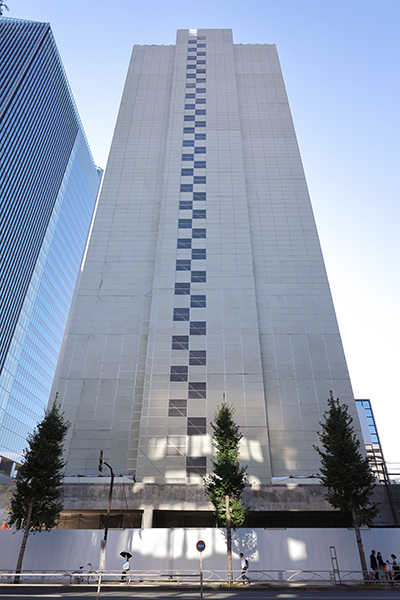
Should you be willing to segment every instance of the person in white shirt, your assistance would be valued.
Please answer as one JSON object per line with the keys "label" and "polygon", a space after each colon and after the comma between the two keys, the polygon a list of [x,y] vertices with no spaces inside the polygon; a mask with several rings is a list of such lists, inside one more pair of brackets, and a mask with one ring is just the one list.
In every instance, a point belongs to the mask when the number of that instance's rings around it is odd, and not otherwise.
{"label": "person in white shirt", "polygon": [[244,557],[243,553],[240,553],[241,565],[241,577],[245,586],[246,582],[250,585],[250,579],[248,578],[246,573],[248,569],[249,565],[248,560]]}

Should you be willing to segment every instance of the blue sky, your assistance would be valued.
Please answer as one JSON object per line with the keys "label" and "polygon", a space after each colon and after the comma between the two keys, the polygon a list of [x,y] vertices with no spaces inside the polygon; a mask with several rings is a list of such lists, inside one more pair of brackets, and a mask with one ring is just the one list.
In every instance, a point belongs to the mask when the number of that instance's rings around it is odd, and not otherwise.
{"label": "blue sky", "polygon": [[96,163],[105,167],[130,56],[134,44],[175,44],[176,29],[199,28],[233,28],[234,43],[273,43],[277,45],[332,291],[355,396],[371,399],[386,459],[389,463],[400,460],[398,437],[400,418],[399,366],[400,362],[399,276],[400,272],[400,168],[399,164],[400,124],[398,110],[400,91],[400,35],[400,1],[396,0],[252,0],[238,3],[219,0],[196,2],[179,1],[95,0],[8,0],[9,11],[5,16],[50,22]]}

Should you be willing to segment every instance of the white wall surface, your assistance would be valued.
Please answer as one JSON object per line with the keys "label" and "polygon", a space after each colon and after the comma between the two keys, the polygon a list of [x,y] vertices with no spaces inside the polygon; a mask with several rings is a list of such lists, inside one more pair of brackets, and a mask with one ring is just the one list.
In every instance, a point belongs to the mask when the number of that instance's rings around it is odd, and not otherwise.
{"label": "white wall surface", "polygon": [[[250,570],[309,570],[328,571],[332,570],[329,547],[335,545],[340,571],[361,570],[354,531],[346,529],[289,529],[283,530],[241,529],[233,535],[234,555],[233,566],[239,576],[239,553],[243,552],[250,562]],[[122,561],[119,552],[129,550],[133,556],[130,562],[132,571],[194,569],[199,569],[199,554],[196,549],[196,542],[201,539],[205,541],[207,547],[203,553],[203,570],[226,570],[226,555],[225,530],[209,528],[205,529],[133,529],[109,532],[107,545],[106,570],[120,570]],[[73,570],[90,562],[97,568],[99,564],[100,548],[103,532],[99,530],[55,530],[29,536],[23,566],[23,570]],[[382,529],[362,530],[362,535],[367,561],[372,548],[382,553],[385,560],[393,553],[400,555],[400,529]],[[0,530],[0,571],[14,570],[23,533],[14,533],[9,530]]]}

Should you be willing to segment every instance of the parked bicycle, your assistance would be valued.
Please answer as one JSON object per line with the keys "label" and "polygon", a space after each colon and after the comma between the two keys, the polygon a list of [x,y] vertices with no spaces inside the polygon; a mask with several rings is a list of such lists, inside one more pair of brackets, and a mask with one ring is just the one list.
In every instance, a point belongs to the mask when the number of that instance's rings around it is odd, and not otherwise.
{"label": "parked bicycle", "polygon": [[79,567],[79,570],[73,572],[70,576],[70,584],[79,584],[84,583],[93,584],[98,582],[98,575],[96,569],[94,569],[91,563],[87,563],[88,570],[84,571],[84,567],[83,565]]}

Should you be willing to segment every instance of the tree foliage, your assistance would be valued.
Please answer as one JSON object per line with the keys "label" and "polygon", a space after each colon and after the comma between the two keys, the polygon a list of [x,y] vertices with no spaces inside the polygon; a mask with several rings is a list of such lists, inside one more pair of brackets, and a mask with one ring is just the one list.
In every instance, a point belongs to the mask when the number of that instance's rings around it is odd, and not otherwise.
{"label": "tree foliage", "polygon": [[[13,526],[18,530],[25,529],[36,531],[51,530],[57,523],[62,507],[60,500],[62,476],[61,471],[65,464],[62,458],[63,444],[69,423],[65,422],[59,408],[54,404],[37,428],[28,438],[28,445],[23,454],[23,461],[16,478],[16,488],[12,495],[8,521],[8,525]],[[27,520],[30,508],[29,522]]]}
{"label": "tree foliage", "polygon": [[247,467],[241,467],[238,460],[240,441],[242,437],[239,426],[233,420],[234,406],[223,403],[218,409],[211,424],[213,429],[213,444],[216,449],[215,457],[212,461],[213,472],[205,477],[205,493],[213,507],[219,522],[226,526],[227,522],[226,503],[226,496],[229,496],[231,524],[234,529],[240,527],[244,522],[247,510],[243,503],[241,496],[246,484],[247,474]]}
{"label": "tree foliage", "polygon": [[375,485],[375,479],[371,471],[367,458],[360,453],[360,442],[355,433],[352,425],[353,419],[349,414],[347,404],[340,405],[339,399],[335,400],[331,391],[328,401],[329,410],[324,414],[325,420],[321,423],[322,431],[318,433],[322,448],[314,446],[321,458],[321,464],[322,484],[327,490],[326,498],[332,506],[343,511],[350,513],[357,518],[358,525],[371,525],[373,520],[379,513],[379,504],[372,502],[371,498]]}

